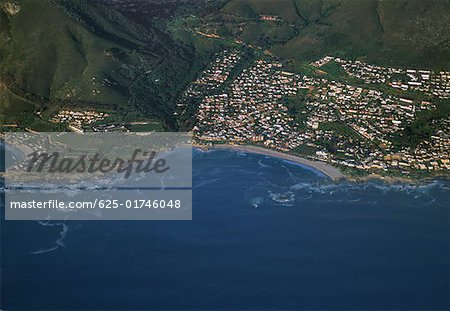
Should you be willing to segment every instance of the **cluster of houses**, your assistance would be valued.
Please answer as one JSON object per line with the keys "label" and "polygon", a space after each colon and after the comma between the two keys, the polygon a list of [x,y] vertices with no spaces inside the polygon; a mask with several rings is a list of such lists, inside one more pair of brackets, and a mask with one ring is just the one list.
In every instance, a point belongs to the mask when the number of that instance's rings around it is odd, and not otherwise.
{"label": "cluster of houses", "polygon": [[279,16],[273,15],[259,15],[259,19],[263,21],[267,21],[272,22],[281,21],[281,18]]}
{"label": "cluster of houses", "polygon": [[233,70],[240,61],[242,57],[241,52],[234,50],[231,51],[225,50],[218,54],[216,58],[206,70],[202,74],[199,78],[189,85],[189,87],[184,91],[184,96],[194,97],[199,95],[206,91],[210,92],[211,91],[219,88],[229,77]]}
{"label": "cluster of houses", "polygon": [[293,74],[281,70],[282,64],[275,62],[270,62],[259,60],[251,67],[243,70],[241,74],[234,80],[226,91],[221,94],[205,96],[200,105],[197,115],[197,123],[193,133],[203,141],[259,142],[270,148],[286,151],[293,149],[299,144],[299,136],[295,135],[296,131],[292,124],[293,118],[289,115],[287,107],[280,102],[282,98],[297,95],[298,87]]}
{"label": "cluster of houses", "polygon": [[54,115],[50,120],[51,122],[67,124],[70,130],[74,132],[83,133],[86,125],[90,125],[93,131],[111,131],[119,129],[125,129],[123,125],[109,124],[96,124],[99,122],[110,116],[108,113],[91,110],[80,111],[68,110],[61,110]]}
{"label": "cluster of houses", "polygon": [[389,85],[397,89],[418,91],[441,99],[446,99],[450,98],[450,71],[441,71],[437,73],[432,71],[426,70],[416,70],[410,69],[405,72],[407,79],[403,80],[393,80]]}
{"label": "cluster of houses", "polygon": [[350,76],[357,78],[368,84],[385,84],[397,89],[404,91],[418,91],[431,96],[442,99],[450,98],[450,71],[441,71],[437,72],[430,70],[405,69],[379,66],[373,65],[360,61],[356,61],[330,56],[325,57],[310,64],[315,67],[319,68],[332,61],[340,65],[346,72]]}
{"label": "cluster of houses", "polygon": [[427,140],[422,141],[419,145],[413,152],[413,156],[411,158],[411,154],[404,153],[402,158],[410,159],[414,168],[422,170],[435,170],[450,169],[450,117],[447,119],[442,121],[437,131]]}
{"label": "cluster of houses", "polygon": [[[348,167],[365,170],[399,170],[406,174],[413,170],[423,170],[430,171],[450,169],[450,133],[449,120],[445,120],[429,141],[424,141],[414,150],[407,148],[399,150],[393,147],[392,136],[404,129],[407,124],[413,122],[418,111],[437,108],[432,102],[413,100],[384,93],[378,90],[359,87],[322,78],[303,76],[283,70],[282,64],[271,59],[259,59],[249,68],[245,69],[216,94],[209,94],[191,91],[186,95],[201,98],[194,134],[199,143],[223,142],[242,143],[252,143],[287,152],[294,150],[300,146],[308,146],[316,153],[308,154],[310,158]],[[291,114],[284,100],[297,96],[301,89],[307,90],[308,94],[295,113],[305,115],[305,124],[296,124],[296,116]],[[368,65],[365,72],[371,72],[371,83],[386,83],[388,75],[373,72],[381,70],[393,74],[395,69]],[[221,72],[229,72],[238,63],[232,62],[224,53],[215,60],[214,67],[221,68]],[[211,82],[211,69],[207,69],[193,85],[197,87],[204,81],[206,89]],[[331,61],[342,61],[339,59],[328,57],[312,64],[318,68]],[[348,130],[343,131],[326,125],[340,124]],[[224,79],[217,79],[217,84],[224,84]],[[192,90],[192,84],[187,90]]]}
{"label": "cluster of houses", "polygon": [[417,110],[430,109],[436,107],[428,102],[416,102],[406,98],[398,97],[375,90],[363,88],[324,79],[312,78],[304,76],[298,84],[304,87],[313,90],[307,100],[306,105],[309,111],[307,124],[313,129],[317,129],[322,122],[328,122],[343,121],[352,128],[355,132],[369,140],[389,146],[392,144],[389,140],[389,136],[393,133],[404,129],[405,125],[413,121]]}
{"label": "cluster of houses", "polygon": [[319,68],[327,64],[335,58],[331,56],[326,56],[322,58],[311,63],[310,65],[314,67]]}

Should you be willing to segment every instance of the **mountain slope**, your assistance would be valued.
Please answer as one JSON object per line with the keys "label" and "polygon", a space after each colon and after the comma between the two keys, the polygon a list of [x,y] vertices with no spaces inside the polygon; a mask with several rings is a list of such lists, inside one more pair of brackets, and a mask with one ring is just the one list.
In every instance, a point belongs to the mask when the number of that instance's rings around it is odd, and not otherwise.
{"label": "mountain slope", "polygon": [[190,70],[191,52],[175,43],[169,36],[155,26],[144,27],[134,23],[107,5],[102,5],[86,1],[68,0],[53,1],[49,0],[36,1],[30,0],[14,1],[19,11],[13,12],[7,9],[14,3],[1,1],[0,30],[0,81],[17,94],[40,102],[53,103],[59,105],[87,105],[131,113],[138,111],[149,117],[155,117],[163,120],[170,128],[175,97],[185,83],[184,76]]}
{"label": "mountain slope", "polygon": [[[35,105],[37,110],[65,107],[88,107],[116,111],[125,121],[139,118],[158,119],[164,123],[166,129],[176,129],[176,101],[186,85],[194,78],[195,74],[211,61],[211,52],[240,40],[287,60],[293,60],[293,64],[308,62],[328,54],[350,58],[363,58],[370,63],[421,68],[449,69],[450,45],[450,1],[446,0],[276,0],[213,0],[198,6],[197,0],[186,0],[184,10],[179,2],[162,0],[155,6],[152,1],[130,0],[100,0],[94,1],[72,0],[0,0],[0,114],[18,113],[19,109],[12,109],[15,103],[23,103],[29,116],[30,103]],[[220,34],[220,39],[210,39],[198,33]]]}
{"label": "mountain slope", "polygon": [[[450,51],[450,15],[450,1],[442,0],[398,0],[394,1],[372,0],[281,0],[277,1],[263,0],[230,0],[222,7],[222,13],[228,16],[235,16],[238,20],[247,19],[247,23],[240,32],[238,27],[231,27],[235,34],[250,42],[268,48],[281,57],[302,60],[309,60],[328,54],[334,54],[350,57],[366,56],[370,62],[389,64],[423,66],[442,68],[448,67]],[[283,25],[287,25],[296,32],[287,39],[280,35],[274,36],[273,29],[279,29]],[[249,17],[249,10],[257,16],[268,15],[276,17],[277,22],[265,22]]]}

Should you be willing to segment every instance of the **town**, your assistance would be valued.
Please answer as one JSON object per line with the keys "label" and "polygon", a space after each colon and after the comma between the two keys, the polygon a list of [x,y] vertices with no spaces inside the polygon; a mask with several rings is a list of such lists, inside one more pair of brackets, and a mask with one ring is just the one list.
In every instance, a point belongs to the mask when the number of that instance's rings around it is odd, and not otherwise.
{"label": "town", "polygon": [[404,91],[417,91],[443,99],[450,98],[450,71],[444,71],[436,72],[429,70],[403,69],[398,68],[384,67],[369,64],[359,61],[353,61],[331,56],[327,56],[311,64],[313,66],[319,68],[330,62],[334,61],[338,64],[351,76],[361,80],[368,84],[383,84],[388,85],[393,88],[400,89]]}
{"label": "town", "polygon": [[[450,98],[450,72],[383,67],[331,56],[327,56],[311,63],[309,67],[323,72],[330,63],[340,66],[348,76],[362,82],[355,84],[337,79],[331,79],[325,75],[305,75],[289,71],[285,65],[275,58],[265,55],[257,58],[248,66],[242,66],[242,51],[235,49],[220,51],[209,66],[185,90],[178,103],[179,110],[176,115],[185,113],[192,98],[200,100],[195,115],[196,122],[193,132],[197,144],[206,146],[219,143],[250,144],[297,155],[313,160],[321,161],[353,171],[408,175],[421,172],[444,173],[450,169],[450,117],[440,120],[435,132],[427,139],[418,142],[416,146],[399,146],[396,142],[398,135],[417,119],[417,115],[424,111],[436,111],[438,102]],[[129,131],[128,125],[108,122],[109,113],[90,110],[76,111],[67,109],[56,112],[49,120],[55,123],[65,123],[71,131],[82,133],[86,131],[102,132]],[[426,95],[417,97],[410,96],[410,91]],[[385,88],[399,90],[394,92],[385,91]]]}
{"label": "town", "polygon": [[[421,141],[417,146],[398,146],[394,138],[416,119],[419,112],[437,110],[436,102],[411,97],[394,95],[374,86],[381,85],[401,90],[421,92],[438,100],[450,99],[450,72],[442,71],[436,73],[430,70],[400,69],[376,66],[329,56],[310,64],[312,68],[320,68],[332,61],[342,67],[348,75],[363,81],[362,85],[355,85],[318,76],[308,76],[290,72],[278,61],[269,57],[260,57],[250,66],[234,76],[230,75],[239,62],[239,51],[222,51],[210,67],[205,70],[198,79],[187,88],[184,96],[201,99],[196,115],[197,123],[193,130],[198,144],[207,145],[216,143],[253,144],[285,152],[299,154],[310,159],[322,161],[353,170],[409,175],[414,172],[447,172],[450,168],[450,118],[444,118],[429,139]],[[231,80],[222,88],[227,79]]]}

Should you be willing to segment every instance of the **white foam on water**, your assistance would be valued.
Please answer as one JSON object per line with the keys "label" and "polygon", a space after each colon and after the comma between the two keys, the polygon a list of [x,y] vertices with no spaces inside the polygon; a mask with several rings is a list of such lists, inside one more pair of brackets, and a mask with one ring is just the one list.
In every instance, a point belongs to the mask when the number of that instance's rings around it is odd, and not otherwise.
{"label": "white foam on water", "polygon": [[48,221],[39,221],[38,223],[43,226],[49,226],[51,227],[55,226],[59,226],[63,227],[59,234],[59,238],[55,241],[55,245],[53,247],[47,248],[42,248],[38,250],[34,251],[29,254],[33,255],[36,255],[48,253],[56,250],[60,248],[66,248],[65,243],[64,245],[64,240],[69,230],[68,225],[64,222],[52,223]]}
{"label": "white foam on water", "polygon": [[256,197],[251,200],[251,203],[254,208],[258,208],[264,201],[264,198],[262,197]]}
{"label": "white foam on water", "polygon": [[276,193],[269,191],[269,196],[273,201],[278,203],[284,206],[292,206],[295,201],[295,195],[294,193],[290,191],[278,193]]}
{"label": "white foam on water", "polygon": [[192,188],[193,190],[201,188],[207,185],[213,184],[216,183],[222,179],[219,178],[213,178],[215,179],[210,179],[203,181],[199,183],[196,183],[194,187]]}
{"label": "white foam on water", "polygon": [[270,168],[270,166],[263,163],[263,159],[259,159],[261,160],[257,160],[259,161],[257,162],[261,169],[262,168]]}

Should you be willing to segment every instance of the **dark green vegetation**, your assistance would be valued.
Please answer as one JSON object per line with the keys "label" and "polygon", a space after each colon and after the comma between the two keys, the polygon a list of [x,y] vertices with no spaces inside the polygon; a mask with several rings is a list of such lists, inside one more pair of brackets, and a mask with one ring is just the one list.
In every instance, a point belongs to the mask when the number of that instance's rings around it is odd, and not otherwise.
{"label": "dark green vegetation", "polygon": [[447,119],[450,115],[450,101],[447,100],[438,104],[436,109],[432,110],[428,110],[422,111],[418,113],[416,119],[412,123],[408,124],[402,132],[394,137],[393,141],[395,141],[398,147],[409,147],[414,148],[421,142],[430,138],[440,127],[443,120]]}
{"label": "dark green vegetation", "polygon": [[[0,0],[0,121],[5,124],[14,124],[39,130],[60,129],[46,121],[52,113],[62,108],[91,109],[114,112],[114,119],[110,122],[157,121],[157,129],[175,130],[192,128],[197,103],[192,103],[184,114],[177,114],[177,102],[186,86],[209,64],[214,53],[228,47],[249,48],[260,55],[265,52],[281,57],[291,70],[305,74],[322,75],[326,78],[355,83],[333,62],[321,68],[325,73],[316,72],[307,63],[327,54],[352,58],[361,58],[372,63],[386,65],[448,69],[450,50],[450,2],[442,0],[276,0],[219,0],[199,3],[195,0],[148,0],[99,0],[95,1],[73,0]],[[305,116],[301,114],[301,98],[288,100],[291,114],[303,125]],[[197,32],[220,35],[220,38],[209,38]],[[250,64],[250,56],[242,66]]]}
{"label": "dark green vegetation", "polygon": [[345,123],[341,121],[337,121],[335,122],[325,122],[320,124],[320,129],[326,131],[332,131],[340,134],[348,138],[356,140],[360,140],[361,136],[353,130],[350,126]]}
{"label": "dark green vegetation", "polygon": [[140,132],[159,131],[163,131],[164,129],[160,123],[156,122],[149,122],[145,124],[131,124],[129,127],[130,131],[135,132]]}
{"label": "dark green vegetation", "polygon": [[289,115],[293,118],[295,123],[299,126],[299,130],[306,127],[306,121],[308,116],[308,112],[307,112],[305,103],[308,95],[308,90],[304,89],[298,93],[297,96],[293,97],[287,98],[284,103],[287,106]]}
{"label": "dark green vegetation", "polygon": [[[176,42],[155,23],[139,24],[132,21],[109,5],[77,0],[22,0],[16,2],[19,12],[10,12],[4,8],[9,2],[1,1],[2,8],[0,18],[1,27],[0,48],[0,80],[3,89],[7,89],[24,102],[34,105],[36,110],[47,109],[53,107],[89,108],[104,109],[116,111],[125,119],[128,114],[130,121],[138,115],[161,120],[167,129],[174,129],[176,122],[173,117],[176,97],[189,81],[193,60],[193,50]],[[2,114],[9,116],[15,114],[14,110],[20,110],[16,104],[11,105],[2,103]]]}
{"label": "dark green vegetation", "polygon": [[[365,58],[368,62],[387,65],[438,68],[448,68],[448,56],[450,52],[450,2],[439,0],[397,0],[393,1],[367,0],[229,0],[222,9],[222,16],[217,15],[218,19],[222,18],[230,32],[246,41],[269,49],[277,55],[287,59],[310,60],[329,54],[351,58]],[[263,15],[276,16],[276,21],[264,21],[257,19]]]}
{"label": "dark green vegetation", "polygon": [[337,63],[333,61],[331,61],[320,68],[320,71],[323,71],[325,75],[326,74],[328,78],[338,81],[343,80],[348,80],[352,79],[356,80],[356,79],[349,76],[345,71],[340,64]]}
{"label": "dark green vegetation", "polygon": [[305,144],[303,144],[297,147],[293,150],[292,151],[293,154],[315,156],[315,154],[318,149],[317,147]]}

